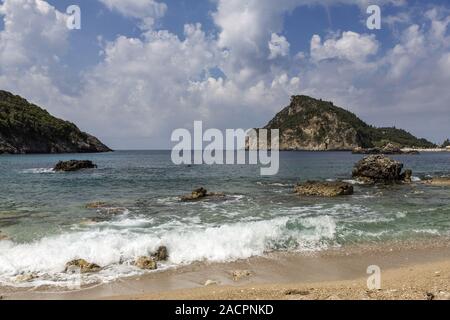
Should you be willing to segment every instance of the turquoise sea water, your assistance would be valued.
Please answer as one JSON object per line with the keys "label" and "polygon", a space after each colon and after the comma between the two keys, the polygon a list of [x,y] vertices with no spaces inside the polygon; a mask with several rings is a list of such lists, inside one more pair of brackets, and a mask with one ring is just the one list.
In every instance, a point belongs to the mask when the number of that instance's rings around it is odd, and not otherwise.
{"label": "turquoise sea water", "polygon": [[[160,245],[168,246],[170,258],[161,268],[201,261],[229,261],[264,254],[270,251],[316,251],[332,247],[439,236],[448,236],[450,232],[450,188],[426,186],[418,182],[428,177],[450,175],[450,153],[430,153],[394,157],[413,170],[416,183],[409,185],[381,186],[356,186],[354,196],[331,199],[300,197],[292,193],[295,183],[309,179],[330,180],[336,179],[351,180],[351,168],[362,156],[344,152],[281,152],[280,157],[280,173],[272,177],[261,177],[258,166],[241,165],[189,166],[177,166],[172,164],[169,151],[118,151],[113,153],[88,155],[42,155],[0,156],[0,231],[10,239],[0,241],[0,285],[29,286],[40,284],[64,285],[68,277],[63,271],[65,263],[76,258],[83,258],[105,267],[100,273],[91,276],[92,281],[106,281],[143,272],[130,265],[137,256],[148,255]],[[69,173],[54,173],[51,169],[58,160],[91,159],[98,165],[98,169]],[[181,203],[177,197],[203,185],[208,191],[225,193],[226,197],[191,203]],[[17,275],[31,273],[39,277],[32,281],[20,284],[16,280]],[[98,201],[105,202],[107,209],[87,209],[85,204]]]}

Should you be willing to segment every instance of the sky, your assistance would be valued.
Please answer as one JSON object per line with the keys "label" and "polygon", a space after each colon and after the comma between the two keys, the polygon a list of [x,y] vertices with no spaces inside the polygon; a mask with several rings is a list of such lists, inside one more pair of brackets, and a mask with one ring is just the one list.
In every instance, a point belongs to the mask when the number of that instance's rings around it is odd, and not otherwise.
{"label": "sky", "polygon": [[[202,120],[205,128],[250,128],[264,126],[276,113],[289,104],[291,95],[304,94],[330,101],[355,113],[369,124],[403,128],[418,136],[440,143],[450,135],[450,3],[446,0],[423,1],[407,0],[97,0],[0,0],[0,88],[18,94],[43,107],[56,116],[74,122],[83,130],[95,135],[113,149],[167,149],[174,144],[169,140],[173,129],[192,128],[194,121]],[[366,25],[368,5],[378,4],[381,9],[381,30],[370,30]],[[67,29],[67,7],[77,4],[81,10],[81,30]]]}

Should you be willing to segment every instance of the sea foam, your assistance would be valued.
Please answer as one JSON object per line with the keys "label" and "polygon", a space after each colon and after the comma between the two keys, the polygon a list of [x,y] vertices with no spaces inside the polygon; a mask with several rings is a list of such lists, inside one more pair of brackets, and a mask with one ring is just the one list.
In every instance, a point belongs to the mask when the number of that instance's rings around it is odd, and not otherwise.
{"label": "sea foam", "polygon": [[[20,274],[34,273],[39,276],[36,280],[21,285],[33,285],[47,278],[45,284],[62,284],[71,277],[63,273],[66,263],[74,259],[82,258],[107,268],[91,277],[97,281],[106,281],[141,272],[129,264],[137,257],[150,254],[162,245],[167,246],[170,256],[168,262],[162,267],[169,267],[187,264],[197,261],[224,262],[261,255],[274,249],[317,250],[327,247],[327,241],[334,238],[336,227],[334,220],[328,216],[299,218],[282,217],[270,220],[242,222],[217,226],[209,225],[190,225],[170,224],[153,229],[151,228],[131,229],[126,227],[136,227],[145,223],[141,217],[135,224],[129,219],[122,220],[124,229],[91,227],[86,230],[79,231],[43,238],[32,243],[16,243],[9,241],[0,242],[0,283],[14,285],[14,278]],[[114,222],[116,227],[119,222]]]}

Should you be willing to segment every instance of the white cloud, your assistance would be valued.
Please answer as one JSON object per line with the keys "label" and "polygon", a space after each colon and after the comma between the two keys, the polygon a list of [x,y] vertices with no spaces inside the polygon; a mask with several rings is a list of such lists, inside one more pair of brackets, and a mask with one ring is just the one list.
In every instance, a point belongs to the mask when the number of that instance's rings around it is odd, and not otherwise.
{"label": "white cloud", "polygon": [[60,93],[59,86],[66,85],[60,80],[64,74],[62,59],[69,46],[69,31],[66,25],[67,16],[57,10],[45,1],[39,0],[5,0],[0,7],[0,17],[3,17],[4,29],[0,31],[0,88],[16,92],[36,102],[48,106],[49,110],[58,115],[66,114],[67,110],[65,107],[69,99]]}
{"label": "white cloud", "polygon": [[322,41],[319,35],[313,35],[311,42],[311,57],[315,62],[327,59],[345,59],[354,62],[362,62],[366,61],[368,57],[377,53],[379,46],[378,41],[376,40],[374,35],[362,35],[349,31],[343,33],[341,37],[337,39],[327,39],[322,45]]}
{"label": "white cloud", "polygon": [[152,28],[154,24],[156,19],[162,18],[165,14],[167,10],[167,5],[163,3],[153,0],[98,0],[101,2],[107,7],[111,10],[114,10],[128,17],[136,18],[141,20],[141,27],[144,29],[148,29]]}
{"label": "white cloud", "polygon": [[[439,115],[440,126],[433,126],[433,135],[438,136],[448,117],[447,103],[450,99],[447,86],[450,75],[448,16],[427,12],[427,23],[405,27],[395,45],[380,52],[380,44],[374,36],[348,31],[323,40],[317,35],[312,37],[310,52],[290,55],[288,38],[282,36],[284,14],[298,6],[314,2],[306,0],[257,1],[219,0],[213,17],[219,31],[217,36],[206,34],[198,23],[185,25],[184,35],[180,37],[168,31],[150,28],[154,20],[164,15],[167,7],[154,1],[124,1],[102,0],[109,8],[142,21],[152,18],[139,38],[120,36],[105,45],[100,63],[84,73],[80,90],[72,96],[65,95],[61,89],[61,67],[69,36],[64,15],[41,0],[6,0],[0,11],[4,17],[6,29],[0,32],[0,87],[19,93],[47,107],[51,112],[71,120],[109,142],[116,148],[168,147],[171,128],[191,126],[194,120],[205,120],[206,126],[221,127],[250,127],[262,125],[289,100],[289,95],[303,93],[330,100],[359,113],[371,122],[386,124],[393,119],[399,119],[398,125],[421,132],[417,119],[434,119],[434,115]],[[365,1],[322,1],[328,4],[337,2],[363,5]],[[33,21],[33,27],[23,24],[25,20]]]}
{"label": "white cloud", "polygon": [[289,53],[290,45],[286,38],[284,36],[280,36],[275,33],[272,33],[271,39],[268,43],[269,48],[270,52],[269,59],[274,59],[278,57],[284,57],[288,55]]}

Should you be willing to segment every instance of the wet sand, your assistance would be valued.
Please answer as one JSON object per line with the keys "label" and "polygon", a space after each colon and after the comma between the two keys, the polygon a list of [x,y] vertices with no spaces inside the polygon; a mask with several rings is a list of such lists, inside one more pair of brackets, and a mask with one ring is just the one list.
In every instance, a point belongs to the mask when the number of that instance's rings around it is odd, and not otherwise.
{"label": "wet sand", "polygon": [[[270,254],[265,257],[257,257],[230,263],[200,263],[165,271],[151,273],[141,277],[121,279],[110,283],[68,292],[56,291],[46,288],[24,289],[0,288],[2,299],[432,299],[450,299],[450,245],[446,245],[441,241],[438,243],[408,244],[385,246],[350,247],[311,254]],[[369,290],[367,286],[367,267],[375,264],[381,268],[381,290]],[[243,278],[233,280],[233,271],[250,271],[250,275],[243,274]],[[205,282],[211,282],[210,286],[205,286]]]}

